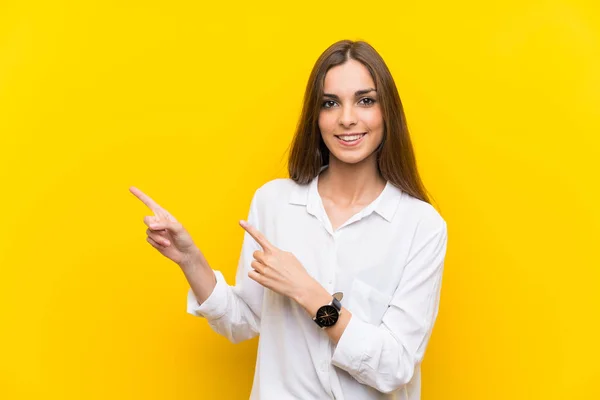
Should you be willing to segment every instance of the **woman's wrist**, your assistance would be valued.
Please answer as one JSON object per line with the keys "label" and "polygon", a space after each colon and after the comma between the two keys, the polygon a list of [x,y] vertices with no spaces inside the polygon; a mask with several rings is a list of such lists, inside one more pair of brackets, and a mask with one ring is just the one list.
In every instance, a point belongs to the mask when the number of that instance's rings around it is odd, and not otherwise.
{"label": "woman's wrist", "polygon": [[188,255],[183,258],[178,264],[181,269],[182,269],[184,273],[189,273],[199,269],[210,269],[208,263],[203,255],[198,248],[192,252]]}
{"label": "woman's wrist", "polygon": [[194,256],[184,262],[178,263],[199,304],[202,304],[212,293],[217,283],[216,274],[208,264],[201,253],[199,251],[199,255]]}
{"label": "woman's wrist", "polygon": [[309,315],[314,316],[320,307],[331,302],[332,298],[332,294],[328,293],[328,291],[316,281],[312,285],[307,287],[300,291],[294,299],[297,303],[305,309]]}

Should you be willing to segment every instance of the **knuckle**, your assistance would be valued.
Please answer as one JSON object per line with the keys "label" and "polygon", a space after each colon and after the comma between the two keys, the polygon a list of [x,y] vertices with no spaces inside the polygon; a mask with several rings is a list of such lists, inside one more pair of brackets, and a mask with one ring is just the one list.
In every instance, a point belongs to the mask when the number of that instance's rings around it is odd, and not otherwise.
{"label": "knuckle", "polygon": [[161,219],[157,217],[150,216],[146,216],[145,218],[144,216],[144,221],[145,225],[150,226],[151,224],[160,223],[161,221]]}

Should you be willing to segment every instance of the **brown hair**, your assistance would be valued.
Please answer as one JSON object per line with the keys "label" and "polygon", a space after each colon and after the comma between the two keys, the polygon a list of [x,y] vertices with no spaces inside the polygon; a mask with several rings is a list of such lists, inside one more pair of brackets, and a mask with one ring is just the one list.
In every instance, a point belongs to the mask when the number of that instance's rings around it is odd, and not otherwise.
{"label": "brown hair", "polygon": [[382,143],[376,151],[379,172],[383,178],[414,197],[429,203],[430,202],[417,170],[416,161],[401,101],[393,78],[383,59],[372,46],[363,41],[342,40],[333,44],[323,52],[313,67],[306,88],[301,116],[291,146],[288,162],[288,171],[291,179],[300,184],[307,184],[318,175],[321,167],[329,163],[329,151],[322,139],[318,124],[318,120],[322,101],[325,76],[329,69],[352,59],[360,62],[368,69],[375,84],[384,122],[384,130]]}

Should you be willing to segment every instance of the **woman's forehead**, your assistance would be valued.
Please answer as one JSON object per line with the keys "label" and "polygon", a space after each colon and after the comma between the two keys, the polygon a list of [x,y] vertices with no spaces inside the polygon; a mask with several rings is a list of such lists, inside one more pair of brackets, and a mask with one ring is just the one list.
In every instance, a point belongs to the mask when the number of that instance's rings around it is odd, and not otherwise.
{"label": "woman's forehead", "polygon": [[324,92],[329,93],[334,93],[340,95],[349,94],[347,95],[352,95],[357,91],[375,87],[373,80],[367,68],[362,64],[355,60],[350,60],[345,63],[331,68],[326,74],[324,82]]}

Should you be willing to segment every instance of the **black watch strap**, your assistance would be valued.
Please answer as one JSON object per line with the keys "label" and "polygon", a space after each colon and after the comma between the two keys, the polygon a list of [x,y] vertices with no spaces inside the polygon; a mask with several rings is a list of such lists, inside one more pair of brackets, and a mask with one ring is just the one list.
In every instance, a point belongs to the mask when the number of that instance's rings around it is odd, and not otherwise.
{"label": "black watch strap", "polygon": [[331,304],[340,312],[342,308],[341,302],[335,297],[333,297],[332,302]]}

